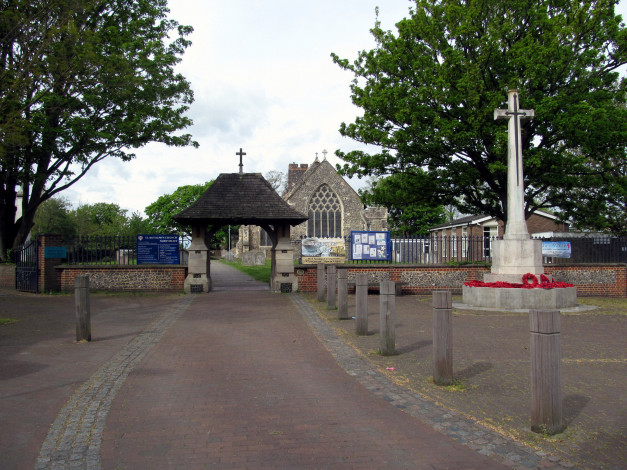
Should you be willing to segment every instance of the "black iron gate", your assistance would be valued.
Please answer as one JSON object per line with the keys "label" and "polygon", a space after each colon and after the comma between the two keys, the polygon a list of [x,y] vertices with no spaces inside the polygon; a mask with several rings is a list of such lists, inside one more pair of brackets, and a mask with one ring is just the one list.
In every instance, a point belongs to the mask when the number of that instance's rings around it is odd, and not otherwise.
{"label": "black iron gate", "polygon": [[34,239],[22,245],[15,251],[16,271],[16,290],[38,293],[38,275],[39,271],[38,260],[38,239]]}

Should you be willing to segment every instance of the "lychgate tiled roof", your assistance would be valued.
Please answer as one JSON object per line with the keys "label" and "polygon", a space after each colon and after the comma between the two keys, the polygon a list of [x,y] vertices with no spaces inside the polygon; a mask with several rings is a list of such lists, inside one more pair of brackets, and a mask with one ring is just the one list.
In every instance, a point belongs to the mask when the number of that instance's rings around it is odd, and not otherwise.
{"label": "lychgate tiled roof", "polygon": [[289,206],[259,173],[226,173],[219,176],[203,195],[192,205],[175,216],[174,220],[180,223],[188,225],[198,222],[205,222],[209,224],[245,224],[257,225],[275,222],[287,222],[291,225],[296,225],[307,220],[307,216]]}

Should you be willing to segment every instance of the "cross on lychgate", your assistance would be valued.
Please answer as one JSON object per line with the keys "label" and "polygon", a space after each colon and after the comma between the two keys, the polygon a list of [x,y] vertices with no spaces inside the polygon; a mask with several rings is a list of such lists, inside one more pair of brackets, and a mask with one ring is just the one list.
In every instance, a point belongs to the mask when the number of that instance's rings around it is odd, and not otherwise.
{"label": "cross on lychgate", "polygon": [[240,157],[239,168],[239,173],[242,174],[243,172],[243,166],[242,157],[247,154],[244,152],[243,151],[241,147],[238,153],[237,151],[236,154],[237,155]]}

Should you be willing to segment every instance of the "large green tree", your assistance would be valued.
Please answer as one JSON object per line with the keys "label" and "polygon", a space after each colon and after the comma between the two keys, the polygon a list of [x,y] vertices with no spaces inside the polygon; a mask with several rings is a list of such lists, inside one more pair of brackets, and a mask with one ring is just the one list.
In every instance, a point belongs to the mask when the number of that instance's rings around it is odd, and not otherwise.
{"label": "large green tree", "polygon": [[[109,157],[131,160],[134,150],[154,141],[177,146],[196,145],[190,135],[178,133],[192,122],[184,115],[193,98],[189,82],[174,69],[190,42],[185,38],[193,30],[168,18],[167,0],[0,0],[0,257],[4,257],[7,249],[23,241],[31,229],[35,213],[40,204],[74,183],[97,163]],[[23,189],[22,216],[15,221],[17,187]]]}
{"label": "large green tree", "polygon": [[382,206],[388,208],[388,219],[391,233],[396,236],[416,236],[428,234],[428,228],[446,221],[446,211],[443,205],[434,205],[431,196],[435,193],[437,188],[426,189],[433,184],[426,173],[418,168],[412,172],[398,173],[379,179],[373,179],[371,187],[366,191],[360,191],[360,195],[363,202],[368,205]]}
{"label": "large green tree", "polygon": [[[176,233],[184,237],[191,238],[191,227],[186,225],[182,225],[172,219],[173,217],[196,202],[201,195],[213,184],[213,180],[203,184],[179,186],[173,193],[160,196],[156,201],[145,208],[148,222],[155,233]],[[211,241],[211,248],[216,249],[225,244],[228,238],[227,229],[223,227],[218,230]],[[231,227],[237,231],[237,226]]]}
{"label": "large green tree", "polygon": [[[626,79],[619,79],[618,68],[627,62],[627,32],[614,11],[615,0],[564,1],[560,0],[417,0],[408,17],[396,24],[397,32],[384,31],[376,24],[372,32],[378,44],[374,50],[360,52],[354,63],[333,54],[333,61],[356,76],[351,87],[353,104],[363,109],[363,115],[340,127],[341,134],[364,144],[374,144],[382,150],[370,153],[364,151],[336,152],[345,162],[342,173],[361,176],[412,173],[417,167],[426,170],[432,183],[420,190],[440,204],[454,203],[462,213],[486,213],[507,221],[507,175],[506,164],[507,124],[493,119],[494,108],[507,108],[507,90],[518,89],[522,107],[535,109],[535,119],[524,122],[522,130],[526,216],[541,208],[563,209],[562,217],[572,215],[575,202],[588,203],[597,210],[597,221],[584,217],[592,211],[579,212],[590,225],[602,226],[612,220],[612,207],[625,207],[625,175],[614,171],[625,158],[627,142]],[[605,204],[609,192],[615,198],[614,204]],[[599,184],[594,193],[586,189]],[[586,200],[577,197],[585,192]]]}

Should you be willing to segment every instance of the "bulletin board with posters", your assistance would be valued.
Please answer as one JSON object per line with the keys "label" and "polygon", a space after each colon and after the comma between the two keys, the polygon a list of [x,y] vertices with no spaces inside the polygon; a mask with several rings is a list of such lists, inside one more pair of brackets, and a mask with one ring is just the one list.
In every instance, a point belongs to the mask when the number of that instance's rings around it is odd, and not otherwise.
{"label": "bulletin board with posters", "polygon": [[391,243],[390,232],[385,231],[351,231],[351,260],[386,261],[391,261]]}

